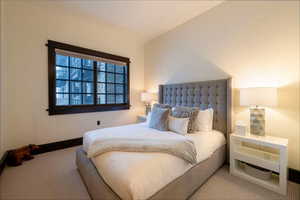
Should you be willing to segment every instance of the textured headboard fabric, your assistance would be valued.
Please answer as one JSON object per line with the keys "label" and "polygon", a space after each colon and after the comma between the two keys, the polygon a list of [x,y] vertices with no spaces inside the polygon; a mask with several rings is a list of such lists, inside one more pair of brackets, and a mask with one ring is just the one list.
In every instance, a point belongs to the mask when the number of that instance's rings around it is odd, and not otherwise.
{"label": "textured headboard fabric", "polygon": [[163,104],[167,104],[171,106],[176,106],[199,107],[200,109],[213,108],[214,110],[214,114],[213,129],[223,132],[226,137],[231,131],[231,104],[232,100],[231,95],[231,79],[224,79],[220,80],[204,81],[199,82],[183,83],[175,84],[159,85],[159,103]]}

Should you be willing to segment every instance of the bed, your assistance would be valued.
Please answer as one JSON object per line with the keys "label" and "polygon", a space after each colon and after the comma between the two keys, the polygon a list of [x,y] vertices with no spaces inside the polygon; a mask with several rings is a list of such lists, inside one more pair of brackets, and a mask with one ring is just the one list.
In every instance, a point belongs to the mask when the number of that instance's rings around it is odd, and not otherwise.
{"label": "bed", "polygon": [[[231,130],[231,79],[225,79],[221,80],[175,84],[159,85],[159,103],[166,104],[173,106],[177,105],[193,107],[199,107],[203,109],[210,107],[214,109],[213,131],[209,133],[205,132],[198,132],[187,136],[194,141],[197,151],[197,162],[192,164],[172,155],[162,153],[118,152],[112,151],[93,158],[88,158],[86,149],[80,147],[76,153],[76,163],[80,174],[92,199],[180,199],[187,199],[218,169],[223,165],[227,158],[228,147],[227,136]],[[140,131],[147,130],[147,126],[144,122],[139,124],[131,125],[117,128]]]}

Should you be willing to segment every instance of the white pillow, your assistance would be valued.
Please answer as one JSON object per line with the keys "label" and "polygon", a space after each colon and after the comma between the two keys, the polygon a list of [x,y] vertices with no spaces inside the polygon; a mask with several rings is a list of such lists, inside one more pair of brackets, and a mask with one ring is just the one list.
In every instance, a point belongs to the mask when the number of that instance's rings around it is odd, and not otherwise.
{"label": "white pillow", "polygon": [[213,127],[213,109],[211,108],[208,109],[199,111],[195,121],[195,130],[198,131],[212,131]]}
{"label": "white pillow", "polygon": [[188,133],[188,128],[189,118],[177,118],[170,116],[169,117],[168,123],[169,127],[169,130],[174,132],[177,133],[184,135]]}

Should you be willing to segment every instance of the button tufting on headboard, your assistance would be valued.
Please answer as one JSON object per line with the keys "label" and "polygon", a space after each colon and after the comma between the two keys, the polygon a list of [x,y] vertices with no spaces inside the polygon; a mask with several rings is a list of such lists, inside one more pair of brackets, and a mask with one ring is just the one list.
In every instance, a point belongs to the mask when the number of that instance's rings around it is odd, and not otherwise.
{"label": "button tufting on headboard", "polygon": [[231,85],[230,83],[231,79],[223,79],[221,80],[207,81],[188,83],[175,84],[161,85],[159,87],[159,103],[167,104],[173,106],[179,106],[198,107],[201,109],[206,109],[210,107],[214,108],[214,121],[213,128],[222,132],[225,134],[231,131]]}

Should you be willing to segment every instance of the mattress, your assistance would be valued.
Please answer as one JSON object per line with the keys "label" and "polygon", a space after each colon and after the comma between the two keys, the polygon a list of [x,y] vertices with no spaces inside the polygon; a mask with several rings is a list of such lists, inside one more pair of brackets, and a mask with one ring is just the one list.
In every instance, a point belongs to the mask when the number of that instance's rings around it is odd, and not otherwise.
{"label": "mattress", "polygon": [[[92,158],[92,161],[105,182],[123,199],[147,199],[169,183],[189,170],[193,165],[175,156],[164,153],[152,153],[130,152],[108,152]],[[197,161],[198,163],[210,157],[215,151],[226,143],[224,135],[220,132],[214,130],[209,132],[197,132],[186,136],[194,141],[197,152]],[[139,127],[147,128],[146,123],[139,123],[141,124],[130,125],[132,128]]]}

